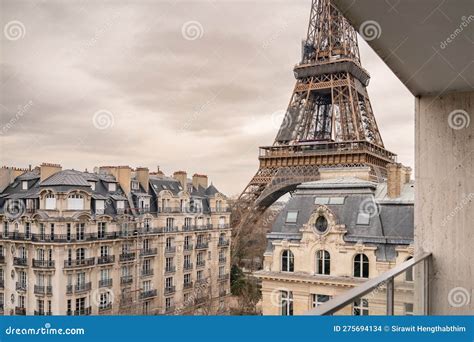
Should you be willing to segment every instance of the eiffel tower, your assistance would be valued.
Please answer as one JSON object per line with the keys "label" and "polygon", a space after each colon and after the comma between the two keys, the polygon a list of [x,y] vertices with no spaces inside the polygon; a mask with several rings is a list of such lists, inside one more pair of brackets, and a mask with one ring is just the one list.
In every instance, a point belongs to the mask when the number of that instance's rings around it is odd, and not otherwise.
{"label": "eiffel tower", "polygon": [[319,168],[329,166],[345,167],[368,166],[374,181],[380,181],[386,177],[386,165],[395,161],[396,155],[385,149],[372,109],[366,88],[370,78],[368,73],[361,65],[356,32],[339,10],[328,0],[312,0],[309,24],[306,38],[302,44],[302,61],[294,67],[296,84],[286,113],[273,145],[261,147],[259,157],[260,167],[239,198],[239,224],[252,224],[274,202],[282,195],[293,190],[302,182],[319,180]]}

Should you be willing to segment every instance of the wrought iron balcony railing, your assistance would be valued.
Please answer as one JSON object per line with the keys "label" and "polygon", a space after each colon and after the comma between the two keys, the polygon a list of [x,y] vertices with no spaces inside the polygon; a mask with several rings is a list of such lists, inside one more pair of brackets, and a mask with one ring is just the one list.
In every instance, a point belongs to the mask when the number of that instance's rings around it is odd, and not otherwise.
{"label": "wrought iron balcony railing", "polygon": [[165,249],[165,253],[170,254],[172,254],[176,252],[176,246],[167,246]]}
{"label": "wrought iron balcony railing", "polygon": [[431,253],[425,253],[414,257],[398,265],[386,272],[374,278],[368,280],[364,283],[336,297],[307,312],[306,315],[331,315],[361,299],[373,291],[380,291],[382,290],[386,292],[386,315],[394,315],[394,311],[395,277],[407,272],[411,272],[415,265],[422,267],[422,271],[419,273],[423,275],[422,311],[421,314],[428,315],[428,274],[431,261]]}
{"label": "wrought iron balcony railing", "polygon": [[126,276],[122,276],[120,280],[120,283],[123,285],[131,284],[133,281],[133,277],[132,275],[128,275]]}
{"label": "wrought iron balcony railing", "polygon": [[205,260],[199,260],[196,262],[197,268],[204,267],[206,264]]}
{"label": "wrought iron balcony railing", "polygon": [[184,263],[184,270],[192,270],[193,268],[193,263]]}
{"label": "wrought iron balcony railing", "polygon": [[55,261],[53,260],[41,260],[33,259],[32,262],[33,267],[36,268],[55,268]]}
{"label": "wrought iron balcony railing", "polygon": [[24,307],[15,307],[15,315],[26,315],[26,308]]}
{"label": "wrought iron balcony railing", "polygon": [[64,268],[84,267],[88,267],[96,265],[95,264],[95,258],[93,257],[89,258],[81,259],[77,259],[65,260],[64,263]]}
{"label": "wrought iron balcony railing", "polygon": [[140,299],[143,299],[153,297],[157,295],[157,290],[155,289],[151,290],[145,290],[141,292],[140,293]]}
{"label": "wrought iron balcony railing", "polygon": [[34,292],[35,294],[48,295],[52,295],[52,286],[36,285],[34,285]]}
{"label": "wrought iron balcony railing", "polygon": [[27,291],[27,283],[25,282],[16,282],[16,287],[14,288],[18,291]]}
{"label": "wrought iron balcony railing", "polygon": [[104,256],[99,256],[97,259],[97,263],[100,265],[106,264],[110,264],[115,262],[115,256],[113,255],[108,255]]}
{"label": "wrought iron balcony railing", "polygon": [[176,289],[174,285],[172,286],[165,287],[164,293],[166,294],[170,294],[175,292],[175,288]]}
{"label": "wrought iron balcony railing", "polygon": [[13,265],[16,266],[28,266],[28,259],[24,257],[14,257],[13,260]]}
{"label": "wrought iron balcony railing", "polygon": [[121,253],[119,257],[120,262],[124,262],[131,261],[135,259],[135,253]]}
{"label": "wrought iron balcony railing", "polygon": [[209,246],[208,242],[200,242],[202,243],[197,243],[196,245],[196,249],[207,249]]}
{"label": "wrought iron balcony railing", "polygon": [[113,283],[113,282],[112,278],[108,278],[110,279],[103,279],[99,280],[99,287],[111,287]]}
{"label": "wrought iron balcony railing", "polygon": [[149,256],[156,255],[157,253],[157,248],[149,248],[145,249],[141,249],[140,252],[140,256]]}
{"label": "wrought iron balcony railing", "polygon": [[168,273],[172,273],[176,272],[176,266],[168,266],[166,267],[165,268],[165,272]]}

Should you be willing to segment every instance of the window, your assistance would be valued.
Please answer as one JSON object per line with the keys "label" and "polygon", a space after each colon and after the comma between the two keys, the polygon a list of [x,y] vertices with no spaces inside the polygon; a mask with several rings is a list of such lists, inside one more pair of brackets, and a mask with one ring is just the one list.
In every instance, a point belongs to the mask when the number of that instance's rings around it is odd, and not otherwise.
{"label": "window", "polygon": [[56,208],[56,199],[54,194],[47,194],[45,197],[45,209],[48,210],[55,210]]}
{"label": "window", "polygon": [[[413,280],[413,267],[410,267],[405,273],[405,280],[409,282],[412,282]],[[407,261],[411,259],[413,258],[411,257],[410,257],[405,260]]]}
{"label": "window", "polygon": [[76,260],[84,260],[85,258],[85,249],[83,248],[78,248],[76,251]]}
{"label": "window", "polygon": [[316,273],[318,274],[325,275],[329,275],[330,273],[330,255],[328,251],[324,250],[318,250],[316,254]]}
{"label": "window", "polygon": [[184,243],[184,247],[185,249],[189,249],[191,245],[191,236],[185,236]]}
{"label": "window", "polygon": [[94,192],[96,188],[96,183],[94,181],[90,181],[88,182],[91,187],[91,188]]}
{"label": "window", "polygon": [[105,211],[105,201],[103,200],[95,200],[95,213],[98,214],[103,214]]}
{"label": "window", "polygon": [[190,284],[191,282],[191,274],[187,273],[188,274],[184,274],[184,284]]}
{"label": "window", "polygon": [[286,219],[286,223],[296,223],[297,221],[298,212],[296,211],[288,211],[287,214]]}
{"label": "window", "polygon": [[5,221],[3,225],[3,233],[4,237],[7,237],[8,236],[9,226],[8,222]]}
{"label": "window", "polygon": [[314,201],[314,204],[324,205],[329,203],[329,198],[327,197],[316,197]]}
{"label": "window", "polygon": [[100,249],[100,256],[103,257],[107,257],[109,254],[109,247],[107,246],[101,246]]}
{"label": "window", "polygon": [[108,190],[109,192],[113,192],[116,191],[116,183],[108,183]]}
{"label": "window", "polygon": [[404,307],[405,315],[408,316],[413,316],[413,303],[404,303]]}
{"label": "window", "polygon": [[22,190],[27,190],[28,188],[28,181],[22,181]]}
{"label": "window", "polygon": [[122,200],[118,200],[116,203],[117,209],[123,210],[124,208],[124,201]]}
{"label": "window", "polygon": [[85,223],[80,223],[76,225],[76,239],[79,240],[84,240],[85,238]]}
{"label": "window", "polygon": [[[139,190],[139,182],[137,181],[133,181],[132,180],[131,185],[132,190]],[[110,184],[109,186],[109,191],[113,191],[115,190],[110,190]]]}
{"label": "window", "polygon": [[106,222],[98,222],[97,225],[98,225],[97,230],[98,228],[98,238],[105,238],[106,228]]}
{"label": "window", "polygon": [[186,217],[184,221],[184,226],[188,228],[192,226],[192,218],[188,217]]}
{"label": "window", "polygon": [[369,307],[368,300],[366,299],[357,299],[353,304],[353,315],[358,316],[364,316],[369,315]]}
{"label": "window", "polygon": [[50,226],[50,237],[51,241],[54,241],[54,231],[55,227],[54,223],[51,223]]}
{"label": "window", "polygon": [[31,230],[31,226],[30,222],[26,222],[25,225],[25,238],[30,238]]}
{"label": "window", "polygon": [[354,277],[368,278],[369,276],[369,262],[368,257],[364,254],[357,254],[354,259]]}
{"label": "window", "polygon": [[166,221],[166,228],[168,229],[172,229],[174,226],[174,218],[167,218]]}
{"label": "window", "polygon": [[67,241],[70,241],[71,239],[71,224],[69,223],[67,223],[66,228],[66,237]]}
{"label": "window", "polygon": [[370,221],[370,213],[369,213],[365,211],[361,211],[358,213],[357,220],[357,225],[369,225]]}
{"label": "window", "polygon": [[169,237],[167,238],[166,239],[166,248],[171,248],[173,245],[173,238]]}
{"label": "window", "polygon": [[291,291],[280,291],[280,299],[281,315],[286,316],[292,316],[293,314],[293,295]]}
{"label": "window", "polygon": [[294,272],[294,257],[293,253],[289,250],[284,250],[282,254],[282,260],[281,266],[282,264],[282,269],[280,269],[284,272]]}
{"label": "window", "polygon": [[171,288],[173,285],[173,277],[167,277],[165,280],[165,287],[167,288]]}
{"label": "window", "polygon": [[171,297],[167,297],[165,300],[165,307],[166,309],[170,309],[172,306],[172,304],[173,302]]}
{"label": "window", "polygon": [[219,228],[225,228],[226,224],[225,219],[225,217],[220,217],[219,220]]}
{"label": "window", "polygon": [[329,200],[329,204],[336,205],[340,205],[344,204],[345,197],[331,197]]}
{"label": "window", "polygon": [[315,223],[315,227],[318,232],[322,233],[326,232],[328,228],[328,224],[327,219],[323,216],[319,216],[316,221]]}
{"label": "window", "polygon": [[328,301],[332,298],[332,296],[320,294],[313,294],[311,295],[312,303],[312,308],[315,308],[324,303]]}
{"label": "window", "polygon": [[203,272],[204,271],[200,270],[198,271],[197,272],[197,279],[198,281],[203,280]]}
{"label": "window", "polygon": [[67,202],[67,206],[68,210],[84,210],[84,199],[82,195],[78,194],[72,194],[68,196]]}

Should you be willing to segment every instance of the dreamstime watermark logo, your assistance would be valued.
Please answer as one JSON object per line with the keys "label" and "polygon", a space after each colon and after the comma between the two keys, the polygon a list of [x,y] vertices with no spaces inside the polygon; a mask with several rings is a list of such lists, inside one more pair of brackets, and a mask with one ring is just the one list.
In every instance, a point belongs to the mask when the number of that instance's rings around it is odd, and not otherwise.
{"label": "dreamstime watermark logo", "polygon": [[181,29],[182,35],[186,40],[193,41],[202,38],[204,34],[204,30],[202,25],[200,22],[196,21],[188,21],[183,24]]}
{"label": "dreamstime watermark logo", "polygon": [[445,40],[440,43],[440,49],[444,49],[457,38],[458,35],[462,33],[465,28],[467,28],[470,23],[474,21],[474,15],[469,15],[469,17],[464,16],[460,18],[462,20],[460,24]]}
{"label": "dreamstime watermark logo", "polygon": [[10,219],[14,220],[20,217],[25,213],[26,209],[24,204],[23,201],[15,199],[9,199],[5,204],[4,208],[5,216]]}
{"label": "dreamstime watermark logo", "polygon": [[266,49],[275,41],[276,41],[287,28],[288,27],[288,23],[287,22],[283,22],[279,29],[273,32],[271,36],[266,39],[262,44],[262,48],[265,49]]}
{"label": "dreamstime watermark logo", "polygon": [[367,41],[371,41],[380,38],[382,31],[380,24],[376,21],[372,20],[367,20],[360,25],[359,30],[360,35]]}
{"label": "dreamstime watermark logo", "polygon": [[91,303],[95,306],[99,308],[99,309],[104,308],[113,304],[115,300],[115,296],[112,290],[108,288],[105,288],[101,289],[96,289],[92,292],[91,297]]}
{"label": "dreamstime watermark logo", "polygon": [[21,21],[15,20],[8,22],[4,27],[4,34],[7,39],[11,41],[15,41],[24,38],[26,34],[26,29],[24,25]]}
{"label": "dreamstime watermark logo", "polygon": [[272,291],[270,295],[270,301],[272,305],[272,306],[280,308],[283,307],[284,303],[284,302],[282,299],[282,293],[289,293],[289,289],[281,287],[280,288],[276,288],[273,290]]}
{"label": "dreamstime watermark logo", "polygon": [[470,294],[468,290],[462,287],[456,287],[452,289],[451,289],[448,294],[448,303],[453,307],[457,308],[465,306],[469,304],[470,302]]}
{"label": "dreamstime watermark logo", "polygon": [[15,113],[14,117],[9,120],[0,130],[0,135],[3,135],[7,133],[10,129],[14,127],[17,122],[29,111],[33,104],[33,100],[29,100],[26,104],[22,106],[18,106],[17,112]]}
{"label": "dreamstime watermark logo", "polygon": [[49,322],[46,322],[43,327],[35,328],[17,328],[10,326],[5,329],[5,334],[8,335],[85,335],[85,328],[53,328]]}
{"label": "dreamstime watermark logo", "polygon": [[375,200],[373,197],[368,197],[361,202],[359,207],[359,211],[369,215],[367,216],[371,218],[379,215],[380,213],[380,209]]}
{"label": "dreamstime watermark logo", "polygon": [[102,109],[94,113],[92,120],[93,124],[97,129],[104,130],[114,126],[114,116],[111,112],[104,109]]}
{"label": "dreamstime watermark logo", "polygon": [[292,124],[292,119],[290,115],[289,116],[289,112],[287,116],[287,112],[283,110],[279,110],[271,114],[271,118],[272,124],[275,128],[283,128],[281,129],[289,128]]}
{"label": "dreamstime watermark logo", "polygon": [[469,127],[470,123],[470,115],[465,111],[461,109],[457,109],[453,111],[448,115],[448,122],[449,126],[453,129],[458,130]]}
{"label": "dreamstime watermark logo", "polygon": [[474,193],[469,193],[467,196],[463,197],[463,198],[459,204],[445,217],[441,223],[442,228],[443,227],[447,225],[463,208],[474,199]]}

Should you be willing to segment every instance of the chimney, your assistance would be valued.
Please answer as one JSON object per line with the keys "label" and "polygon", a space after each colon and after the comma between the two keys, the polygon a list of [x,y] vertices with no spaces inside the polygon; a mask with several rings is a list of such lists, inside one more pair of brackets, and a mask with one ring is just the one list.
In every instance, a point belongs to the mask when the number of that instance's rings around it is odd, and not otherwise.
{"label": "chimney", "polygon": [[187,173],[184,171],[177,171],[173,173],[173,178],[180,182],[181,187],[186,191],[187,177]]}
{"label": "chimney", "polygon": [[99,172],[104,172],[111,175],[115,177],[116,180],[127,195],[130,194],[131,190],[131,168],[128,166],[102,166],[99,168]]}
{"label": "chimney", "polygon": [[194,174],[192,178],[192,183],[193,185],[196,189],[200,186],[206,189],[208,186],[208,179],[207,175]]}
{"label": "chimney", "polygon": [[144,188],[145,192],[149,193],[148,192],[149,188],[149,169],[145,167],[137,167],[136,172],[136,177],[142,187]]}
{"label": "chimney", "polygon": [[388,178],[387,181],[387,194],[389,198],[396,198],[400,197],[403,185],[410,181],[411,173],[411,168],[403,166],[401,163],[392,163],[387,165]]}
{"label": "chimney", "polygon": [[0,169],[0,192],[3,192],[4,189],[13,182],[15,178],[14,173],[14,168],[12,167],[2,166]]}
{"label": "chimney", "polygon": [[58,164],[46,163],[42,163],[40,166],[40,182],[42,182],[54,174],[61,171],[62,170],[62,166]]}

